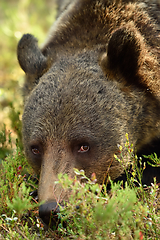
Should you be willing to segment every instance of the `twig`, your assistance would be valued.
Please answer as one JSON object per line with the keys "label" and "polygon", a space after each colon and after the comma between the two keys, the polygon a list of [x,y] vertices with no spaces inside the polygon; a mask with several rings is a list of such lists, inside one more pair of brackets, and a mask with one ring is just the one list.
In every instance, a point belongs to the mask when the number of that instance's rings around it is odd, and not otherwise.
{"label": "twig", "polygon": [[9,233],[9,230],[2,225],[1,226],[5,231]]}
{"label": "twig", "polygon": [[16,227],[15,225],[16,229],[20,235],[21,235],[27,240],[29,240],[25,235],[18,227],[16,224]]}

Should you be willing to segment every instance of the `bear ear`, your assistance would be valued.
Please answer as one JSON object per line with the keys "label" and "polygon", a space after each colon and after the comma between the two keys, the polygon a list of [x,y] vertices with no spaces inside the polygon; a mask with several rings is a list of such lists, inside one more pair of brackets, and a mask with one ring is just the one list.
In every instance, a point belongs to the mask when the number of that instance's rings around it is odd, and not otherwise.
{"label": "bear ear", "polygon": [[107,54],[104,54],[104,55],[101,60],[101,65],[104,71],[106,72],[108,71],[113,74],[121,74],[127,81],[128,82],[133,83],[133,77],[135,82],[139,79],[134,77],[139,76],[139,70],[141,67],[144,61],[144,50],[145,48],[143,38],[139,32],[131,25],[133,24],[128,24],[128,26],[126,26],[119,28],[111,34],[111,36],[108,43]]}
{"label": "bear ear", "polygon": [[37,40],[33,35],[29,34],[24,34],[20,40],[18,44],[17,51],[17,55],[19,63],[21,67],[27,75],[35,76],[33,77],[36,79],[40,78],[43,74],[48,68],[47,63],[47,59],[42,53],[39,47],[38,48]]}

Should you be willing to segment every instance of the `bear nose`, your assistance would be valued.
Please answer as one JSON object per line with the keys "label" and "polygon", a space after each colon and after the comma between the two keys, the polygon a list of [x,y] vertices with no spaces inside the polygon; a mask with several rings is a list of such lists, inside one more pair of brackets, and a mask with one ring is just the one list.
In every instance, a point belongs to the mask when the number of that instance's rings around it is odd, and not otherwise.
{"label": "bear nose", "polygon": [[57,226],[58,224],[58,217],[57,213],[59,213],[60,212],[57,202],[50,202],[42,204],[39,208],[39,215],[43,222],[48,225],[51,226]]}

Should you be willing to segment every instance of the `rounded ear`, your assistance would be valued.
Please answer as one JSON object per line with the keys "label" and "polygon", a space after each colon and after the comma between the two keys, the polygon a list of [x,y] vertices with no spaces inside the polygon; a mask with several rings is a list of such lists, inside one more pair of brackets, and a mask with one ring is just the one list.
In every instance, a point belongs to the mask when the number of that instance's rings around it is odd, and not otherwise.
{"label": "rounded ear", "polygon": [[42,76],[44,72],[48,69],[47,63],[47,59],[42,53],[37,43],[39,42],[37,40],[33,35],[29,34],[24,34],[20,40],[18,44],[17,51],[17,55],[19,63],[21,67],[27,75],[31,75],[35,77],[35,79],[37,79]]}
{"label": "rounded ear", "polygon": [[110,71],[114,74],[115,73],[121,74],[123,77],[127,78],[127,82],[128,81],[134,78],[138,75],[139,70],[144,61],[143,53],[144,53],[145,46],[143,40],[143,38],[139,32],[130,24],[127,25],[129,26],[125,26],[117,29],[112,33],[108,43],[107,54],[106,54],[102,57],[101,64],[104,71],[108,69]]}

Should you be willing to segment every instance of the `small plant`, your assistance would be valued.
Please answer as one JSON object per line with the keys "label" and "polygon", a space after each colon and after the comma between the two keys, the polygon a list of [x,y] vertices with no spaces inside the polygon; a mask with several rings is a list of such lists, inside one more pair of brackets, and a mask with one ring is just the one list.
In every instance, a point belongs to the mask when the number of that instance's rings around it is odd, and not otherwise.
{"label": "small plant", "polygon": [[12,103],[10,103],[10,112],[9,117],[11,121],[11,127],[14,131],[15,132],[17,137],[16,141],[16,145],[17,143],[18,145],[21,151],[22,149],[23,151],[22,136],[22,123],[20,119],[20,111],[16,111]]}
{"label": "small plant", "polygon": [[6,221],[8,225],[11,225],[15,223],[16,221],[17,223],[18,217],[15,216],[16,212],[14,209],[12,214],[11,217],[7,217],[7,215],[6,214],[2,214],[1,216],[4,220],[5,221]]}
{"label": "small plant", "polygon": [[[111,192],[112,193],[108,194],[105,186],[98,185],[95,181],[90,180],[85,176],[84,171],[79,171],[75,169],[76,175],[74,179],[70,179],[67,175],[62,176],[61,174],[59,177],[59,183],[64,187],[69,189],[70,191],[69,201],[64,209],[61,209],[61,216],[62,222],[67,220],[67,233],[71,235],[75,238],[79,236],[80,238],[85,239],[140,239],[139,236],[145,234],[144,231],[146,222],[150,221],[147,217],[148,213],[148,209],[147,204],[142,204],[138,199],[134,190],[128,187],[127,182],[124,190],[121,186],[121,182],[116,184],[111,181]],[[86,179],[87,183],[81,183],[81,179],[77,180],[77,175],[81,177],[83,180]],[[65,229],[61,228],[62,233],[66,233]]]}
{"label": "small plant", "polygon": [[26,210],[33,208],[34,206],[31,202],[32,197],[29,194],[31,190],[30,188],[26,186],[25,182],[22,182],[17,190],[17,182],[13,183],[13,189],[14,189],[16,194],[15,195],[12,199],[11,201],[7,195],[6,200],[6,202],[8,206],[10,209],[15,211],[18,215],[20,217],[24,212]]}
{"label": "small plant", "polygon": [[149,155],[148,156],[144,155],[145,158],[151,160],[146,162],[153,167],[160,167],[160,158],[158,158],[156,153]]}
{"label": "small plant", "polygon": [[[22,209],[22,211],[28,208],[26,206],[30,207],[29,203],[31,199],[30,195],[29,197],[29,192],[35,188],[36,186],[32,180],[31,182],[30,176],[28,179],[27,175],[30,173],[33,174],[33,172],[27,162],[22,151],[20,150],[18,146],[17,145],[16,151],[11,150],[13,151],[2,161],[2,166],[0,170],[0,186],[1,190],[0,195],[0,203],[3,208],[1,208],[0,213],[4,210],[4,207],[9,210],[9,209],[14,210],[19,214]],[[22,207],[21,205],[23,205],[23,209]]]}
{"label": "small plant", "polygon": [[[21,239],[19,235],[27,235],[22,233],[18,226],[22,229],[26,229],[29,222],[30,222],[30,218],[28,219],[25,218],[25,224],[23,225],[23,221],[24,217],[27,212],[31,213],[31,209],[35,209],[40,204],[32,202],[32,198],[30,195],[31,190],[37,188],[36,184],[31,180],[31,177],[27,177],[28,173],[32,173],[30,168],[22,152],[18,145],[13,151],[12,146],[12,140],[10,134],[10,153],[2,162],[0,170],[0,207],[1,205],[0,212],[0,227],[6,239]],[[16,232],[14,231],[15,225],[17,229]],[[4,139],[5,141],[5,134]]]}
{"label": "small plant", "polygon": [[[126,142],[124,148],[124,150],[122,146],[118,145],[120,156],[114,155],[115,159],[120,163],[124,170],[127,177],[127,182],[129,187],[134,188],[136,183],[139,187],[143,188],[142,183],[142,178],[143,172],[145,168],[145,162],[143,166],[142,165],[142,160],[140,157],[139,160],[136,154],[134,154],[133,144],[130,144],[128,135],[126,132]],[[130,163],[129,164],[129,168],[126,167],[126,162]]]}
{"label": "small plant", "polygon": [[0,164],[1,162],[11,151],[12,144],[11,137],[11,132],[7,132],[6,126],[4,123],[3,126],[0,132]]}

